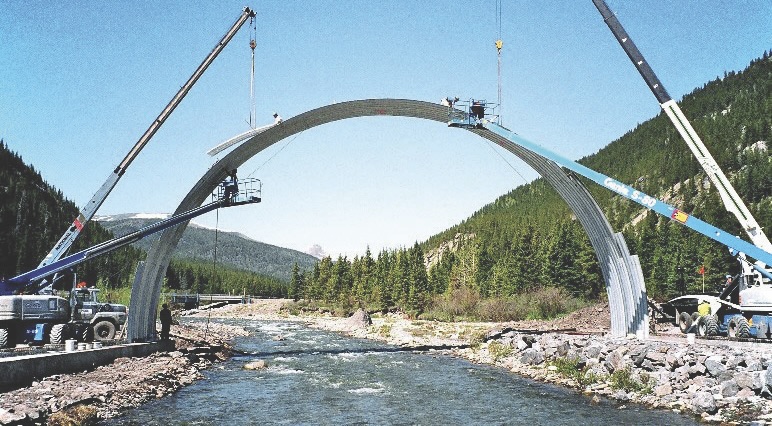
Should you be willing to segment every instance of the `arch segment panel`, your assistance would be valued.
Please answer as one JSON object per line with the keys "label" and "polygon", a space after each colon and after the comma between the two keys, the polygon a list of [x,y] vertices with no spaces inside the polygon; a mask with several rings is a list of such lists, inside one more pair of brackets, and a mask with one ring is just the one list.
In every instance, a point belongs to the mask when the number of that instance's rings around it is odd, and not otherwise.
{"label": "arch segment panel", "polygon": [[[608,295],[611,317],[611,334],[621,336],[632,333],[643,339],[648,335],[647,300],[643,277],[637,256],[631,256],[622,236],[614,232],[602,211],[585,187],[574,177],[568,174],[554,162],[493,133],[480,129],[471,129],[470,131],[497,144],[521,158],[550,183],[570,207],[588,235],[599,261]],[[398,99],[371,99],[342,102],[307,111],[261,133],[244,142],[214,164],[191,189],[178,206],[175,214],[200,206],[210,195],[226,176],[226,170],[236,168],[268,147],[286,138],[311,128],[335,121],[357,117],[386,116],[419,118],[446,124],[448,115],[447,107],[428,102]],[[186,222],[165,231],[149,252],[143,267],[138,268],[132,292],[132,310],[127,327],[130,341],[151,341],[155,335],[155,316],[162,283],[173,252],[187,226]]]}

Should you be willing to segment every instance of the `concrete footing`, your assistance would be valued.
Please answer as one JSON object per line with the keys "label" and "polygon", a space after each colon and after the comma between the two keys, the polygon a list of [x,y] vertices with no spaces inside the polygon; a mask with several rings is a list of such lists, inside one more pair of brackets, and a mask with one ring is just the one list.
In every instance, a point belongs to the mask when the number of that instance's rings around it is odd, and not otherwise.
{"label": "concrete footing", "polygon": [[174,341],[161,341],[146,343],[136,343],[69,352],[56,352],[7,358],[0,358],[0,392],[27,386],[34,381],[51,375],[81,372],[112,363],[116,359],[126,357],[143,357],[159,351],[174,351]]}

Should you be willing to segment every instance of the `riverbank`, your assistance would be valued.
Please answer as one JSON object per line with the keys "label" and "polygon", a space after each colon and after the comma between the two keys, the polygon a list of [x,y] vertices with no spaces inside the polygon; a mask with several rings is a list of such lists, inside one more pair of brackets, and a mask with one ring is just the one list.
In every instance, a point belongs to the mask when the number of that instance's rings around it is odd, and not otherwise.
{"label": "riverbank", "polygon": [[[356,337],[379,340],[400,347],[446,350],[453,355],[478,363],[498,366],[534,380],[572,388],[595,398],[607,398],[618,401],[621,409],[628,402],[695,416],[708,423],[772,424],[772,348],[765,344],[698,340],[690,344],[684,335],[672,334],[666,327],[646,342],[631,338],[607,337],[609,320],[608,306],[591,306],[556,321],[527,321],[515,323],[447,323],[411,320],[397,314],[370,317],[361,314],[345,319],[316,315],[296,317],[278,311],[277,302],[266,302],[275,306],[267,311],[265,306],[229,306],[215,310],[207,315],[225,318],[240,317],[271,320],[300,320],[310,326],[344,333]],[[591,334],[574,334],[578,331]]]}
{"label": "riverbank", "polygon": [[112,364],[79,373],[50,376],[34,382],[28,387],[0,393],[0,425],[75,424],[93,424],[99,419],[111,418],[130,408],[137,407],[147,402],[170,394],[202,378],[201,371],[230,356],[230,340],[235,337],[248,334],[243,329],[212,323],[208,324],[193,324],[173,327],[175,352],[158,352],[146,357],[117,359]]}
{"label": "riverbank", "polygon": [[[205,318],[240,318],[273,321],[297,321],[309,326],[419,350],[438,350],[482,364],[493,365],[539,381],[571,388],[595,398],[607,398],[618,401],[620,408],[632,403],[694,415],[709,423],[772,424],[772,350],[765,345],[702,341],[689,344],[682,335],[657,336],[645,342],[632,338],[608,338],[608,307],[593,306],[555,321],[532,321],[516,323],[449,323],[411,320],[399,314],[369,316],[361,312],[350,318],[338,318],[327,315],[291,315],[282,310],[283,300],[262,300],[250,305],[230,305],[209,311],[189,312],[189,316],[198,317],[199,321],[186,321],[171,328],[177,351],[168,353],[158,353],[145,358],[122,358],[111,365],[76,374],[51,376],[25,388],[0,394],[0,424],[82,424],[115,416],[126,410],[172,393],[202,378],[201,371],[230,356],[230,339],[248,334],[244,329],[201,320]],[[80,423],[67,423],[62,419],[84,418]],[[572,334],[575,328],[592,334]]]}

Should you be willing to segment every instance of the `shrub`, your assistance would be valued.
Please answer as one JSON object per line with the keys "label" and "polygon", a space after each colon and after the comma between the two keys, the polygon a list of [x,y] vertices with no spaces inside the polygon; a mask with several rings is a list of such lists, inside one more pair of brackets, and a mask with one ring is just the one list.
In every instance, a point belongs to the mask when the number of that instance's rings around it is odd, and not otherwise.
{"label": "shrub", "polygon": [[617,370],[610,375],[611,384],[611,388],[615,390],[623,390],[627,392],[634,392],[646,394],[651,392],[651,380],[649,376],[645,374],[641,374],[638,378],[636,378],[629,367]]}
{"label": "shrub", "polygon": [[586,366],[580,367],[579,360],[571,358],[555,358],[550,364],[556,367],[556,371],[564,377],[575,380],[579,385],[583,387],[599,382],[602,378],[588,370]]}

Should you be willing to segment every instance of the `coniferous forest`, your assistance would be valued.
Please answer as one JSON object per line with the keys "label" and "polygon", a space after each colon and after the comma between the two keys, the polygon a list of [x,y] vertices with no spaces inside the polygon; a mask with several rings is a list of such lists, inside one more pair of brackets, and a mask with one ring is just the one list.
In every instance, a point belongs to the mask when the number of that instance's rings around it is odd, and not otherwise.
{"label": "coniferous forest", "polygon": [[[458,225],[409,247],[371,252],[353,259],[325,257],[307,272],[295,267],[289,283],[237,270],[225,270],[213,275],[211,263],[175,260],[167,273],[167,288],[212,292],[243,292],[268,296],[287,295],[303,303],[345,312],[363,306],[370,310],[399,310],[413,315],[452,319],[463,316],[489,320],[556,315],[575,306],[572,301],[596,300],[606,295],[597,260],[585,232],[557,193],[541,178],[497,198]],[[772,60],[768,51],[741,72],[729,72],[684,96],[679,105],[767,234],[772,224],[772,165],[768,149],[772,139]],[[735,217],[728,213],[704,172],[664,113],[660,113],[580,162],[747,240]],[[617,232],[622,232],[632,252],[640,257],[649,296],[662,301],[678,294],[680,284],[692,293],[715,288],[727,273],[736,275],[740,267],[723,246],[590,182],[584,181]],[[4,143],[0,144],[0,274],[8,277],[34,268],[76,215],[78,210]],[[129,287],[135,265],[145,255],[137,249],[125,248],[79,268],[79,275],[109,288]],[[76,249],[88,247],[110,237],[98,224],[91,224],[77,242]]]}

